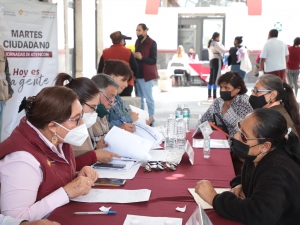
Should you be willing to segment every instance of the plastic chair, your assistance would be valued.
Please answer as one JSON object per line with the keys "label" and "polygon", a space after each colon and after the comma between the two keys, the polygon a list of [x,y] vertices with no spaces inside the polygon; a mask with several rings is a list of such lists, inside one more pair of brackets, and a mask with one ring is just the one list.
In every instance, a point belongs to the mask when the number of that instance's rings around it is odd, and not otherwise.
{"label": "plastic chair", "polygon": [[[180,63],[175,63],[175,62],[171,64],[171,67],[174,74],[173,73],[174,77],[180,77],[181,79],[181,83],[183,87],[185,83],[185,69],[184,64]],[[181,70],[184,72],[180,73],[176,73],[175,75],[175,70]]]}

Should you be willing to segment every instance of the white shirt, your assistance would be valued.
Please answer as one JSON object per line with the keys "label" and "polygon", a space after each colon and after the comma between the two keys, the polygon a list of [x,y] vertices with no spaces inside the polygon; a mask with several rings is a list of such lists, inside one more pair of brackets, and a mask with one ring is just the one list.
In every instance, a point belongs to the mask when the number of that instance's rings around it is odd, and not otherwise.
{"label": "white shirt", "polygon": [[[1,213],[16,218],[26,219],[30,221],[42,219],[43,218],[52,211],[57,208],[68,203],[69,199],[64,189],[61,187],[39,201],[36,202],[37,193],[40,185],[43,180],[43,172],[39,163],[33,155],[25,151],[18,151],[6,155],[0,162],[1,199]],[[31,126],[50,149],[67,162],[62,150],[61,151],[62,155],[51,142],[44,137],[42,133],[29,122],[26,122]],[[60,150],[63,145],[59,145]]]}
{"label": "white shirt", "polygon": [[289,55],[289,52],[287,46],[283,41],[279,40],[276,38],[270,38],[265,44],[261,53],[260,58],[264,58],[265,60],[264,70],[266,73],[274,71],[282,70],[286,69],[286,59],[285,57]]}
{"label": "white shirt", "polygon": [[25,223],[25,220],[21,219],[15,219],[9,216],[5,216],[1,214],[0,215],[0,225],[19,225],[20,223],[24,221]]}

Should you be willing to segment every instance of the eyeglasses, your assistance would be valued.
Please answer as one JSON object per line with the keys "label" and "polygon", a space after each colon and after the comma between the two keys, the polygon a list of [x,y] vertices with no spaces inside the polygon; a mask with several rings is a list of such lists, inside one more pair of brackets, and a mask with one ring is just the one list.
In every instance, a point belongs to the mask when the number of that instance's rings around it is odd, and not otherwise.
{"label": "eyeglasses", "polygon": [[269,93],[273,91],[274,90],[270,90],[258,89],[252,89],[252,91],[251,89],[252,93],[257,94],[259,92],[265,92]]}
{"label": "eyeglasses", "polygon": [[266,138],[247,138],[245,134],[243,132],[242,134],[240,122],[237,123],[238,130],[240,134],[241,140],[245,143],[247,143],[248,140],[259,140],[268,139]]}
{"label": "eyeglasses", "polygon": [[115,103],[115,101],[110,99],[106,94],[103,93],[105,92],[100,91],[105,97],[109,102],[111,106],[112,104],[112,107]]}
{"label": "eyeglasses", "polygon": [[91,108],[93,111],[90,113],[96,112],[96,108],[91,106],[92,105],[90,105],[86,103],[82,103],[84,104]]}
{"label": "eyeglasses", "polygon": [[82,109],[82,114],[78,117],[80,118],[71,118],[67,119],[67,121],[76,122],[76,126],[78,126],[82,120],[84,112]]}

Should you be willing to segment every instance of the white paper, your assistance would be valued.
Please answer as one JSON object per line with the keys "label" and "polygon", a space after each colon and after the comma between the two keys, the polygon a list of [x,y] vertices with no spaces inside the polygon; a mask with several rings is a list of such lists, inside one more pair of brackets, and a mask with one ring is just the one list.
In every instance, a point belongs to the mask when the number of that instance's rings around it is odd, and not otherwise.
{"label": "white paper", "polygon": [[185,212],[186,210],[186,205],[183,207],[176,207],[176,210],[180,212]]}
{"label": "white paper", "polygon": [[136,220],[140,221],[140,224],[143,225],[164,225],[165,221],[171,221],[174,222],[169,224],[176,225],[182,225],[182,218],[161,217],[152,217],[144,216],[130,215],[128,214],[123,224],[124,225],[130,225],[132,220]]}
{"label": "white paper", "polygon": [[80,202],[95,203],[126,203],[143,202],[148,201],[150,197],[151,192],[152,191],[148,189],[130,190],[129,190],[107,189],[91,189],[89,193],[87,195],[78,197],[71,200],[74,201]]}
{"label": "white paper", "polygon": [[[195,188],[189,188],[188,190],[194,198],[194,199],[198,205],[199,204],[203,209],[213,209],[213,207],[206,202],[196,193],[195,192]],[[215,191],[219,194],[220,194],[226,191],[230,191],[230,189],[228,188],[215,188]]]}
{"label": "white paper", "polygon": [[152,142],[119,128],[119,127],[114,126],[107,134],[104,139],[108,146],[109,151],[113,152],[121,156],[125,157],[134,158],[134,159],[147,161],[151,159],[149,152],[153,144]]}
{"label": "white paper", "polygon": [[166,130],[164,126],[162,125],[160,126],[154,127],[152,128],[156,130],[163,135],[164,139],[163,141],[165,141],[166,135]]}
{"label": "white paper", "polygon": [[137,121],[138,122],[145,124],[146,124],[146,120],[149,120],[149,116],[148,112],[147,112],[144,110],[131,105],[129,105],[133,113],[134,112],[135,112],[139,114],[138,117],[139,117]]}
{"label": "white paper", "polygon": [[[210,148],[230,148],[227,140],[215,139],[210,139]],[[204,139],[193,139],[193,147],[196,148],[203,148],[204,141],[202,140]]]}
{"label": "white paper", "polygon": [[99,179],[100,178],[109,178],[114,179],[112,178],[119,179],[133,179],[135,176],[140,166],[140,164],[134,164],[131,169],[127,170],[121,170],[103,169],[94,169],[97,171]]}
{"label": "white paper", "polygon": [[151,161],[159,161],[166,162],[168,154],[169,154],[169,150],[150,150],[150,152],[149,152],[152,158],[151,157]]}
{"label": "white paper", "polygon": [[199,206],[197,206],[193,213],[187,222],[186,225],[213,225],[209,218],[203,209]]}
{"label": "white paper", "polygon": [[194,158],[195,154],[193,148],[191,146],[189,141],[187,139],[186,144],[186,150],[185,150],[188,156],[189,156],[189,160],[192,165],[194,165]]}
{"label": "white paper", "polygon": [[162,134],[152,127],[145,124],[139,122],[135,122],[134,125],[136,126],[136,130],[134,133],[134,134],[146,139],[152,142],[152,147],[150,148],[154,148],[160,144],[161,144],[164,138],[164,137]]}
{"label": "white paper", "polygon": [[107,212],[113,207],[107,207],[103,206],[98,209],[103,212]]}

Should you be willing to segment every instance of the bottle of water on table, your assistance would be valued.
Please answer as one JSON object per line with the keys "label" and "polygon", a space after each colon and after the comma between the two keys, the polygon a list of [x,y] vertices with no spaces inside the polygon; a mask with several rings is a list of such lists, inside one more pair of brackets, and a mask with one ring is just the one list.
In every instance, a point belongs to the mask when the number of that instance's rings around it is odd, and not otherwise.
{"label": "bottle of water on table", "polygon": [[178,106],[176,110],[175,111],[175,117],[176,119],[179,118],[180,114],[181,116],[183,111],[182,109],[182,105],[180,104],[178,104]]}
{"label": "bottle of water on table", "polygon": [[190,111],[187,104],[184,104],[184,107],[182,111],[183,117],[184,121],[185,119],[186,127],[186,132],[190,132],[189,124],[190,118]]}
{"label": "bottle of water on table", "polygon": [[165,150],[173,150],[175,147],[175,134],[174,130],[175,126],[175,119],[173,114],[170,114],[169,118],[167,119],[166,130],[166,135],[165,146]]}
{"label": "bottle of water on table", "polygon": [[181,160],[181,158],[185,151],[186,141],[186,125],[182,115],[181,114],[177,120],[176,118],[175,129],[177,133],[176,134],[176,144],[177,148],[176,153],[176,163],[179,163]]}

